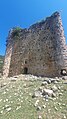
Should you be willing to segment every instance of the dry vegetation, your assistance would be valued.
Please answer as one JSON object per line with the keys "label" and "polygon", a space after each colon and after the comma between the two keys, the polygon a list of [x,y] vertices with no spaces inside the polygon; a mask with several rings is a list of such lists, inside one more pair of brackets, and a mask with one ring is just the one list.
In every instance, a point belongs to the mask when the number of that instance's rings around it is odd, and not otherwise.
{"label": "dry vegetation", "polygon": [[0,54],[0,73],[2,73],[3,64],[4,60],[4,56],[1,56]]}
{"label": "dry vegetation", "polygon": [[[36,76],[28,75],[19,75],[19,76],[8,78],[7,79],[1,78],[0,81],[0,119],[66,119],[67,117],[67,85],[67,80],[59,79],[58,82],[50,83],[52,82],[47,83],[43,85],[42,84],[42,83],[47,80],[45,79],[49,80],[48,78],[34,77]],[[57,88],[57,92],[55,92],[55,96],[53,97],[49,96],[46,98],[45,96],[39,95],[39,91],[45,88],[50,89],[54,86],[58,87]],[[33,95],[35,92],[36,94],[33,98]],[[56,77],[55,79],[57,79]]]}

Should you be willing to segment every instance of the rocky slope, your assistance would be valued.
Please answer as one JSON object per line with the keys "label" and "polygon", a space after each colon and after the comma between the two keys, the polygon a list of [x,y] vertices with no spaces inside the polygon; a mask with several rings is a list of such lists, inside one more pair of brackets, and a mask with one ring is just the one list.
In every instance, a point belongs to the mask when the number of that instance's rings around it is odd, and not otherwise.
{"label": "rocky slope", "polygon": [[67,119],[67,77],[57,78],[59,77],[53,78],[42,77],[38,77],[31,75],[19,75],[17,76],[16,76],[8,78],[0,78],[0,119]]}

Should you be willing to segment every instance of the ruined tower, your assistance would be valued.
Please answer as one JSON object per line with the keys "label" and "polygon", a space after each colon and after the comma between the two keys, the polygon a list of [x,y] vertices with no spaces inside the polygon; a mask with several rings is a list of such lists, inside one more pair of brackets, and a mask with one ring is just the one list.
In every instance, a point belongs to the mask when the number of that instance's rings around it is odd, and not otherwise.
{"label": "ruined tower", "polygon": [[46,76],[50,77],[61,76],[63,69],[66,73],[67,71],[67,47],[65,39],[64,32],[62,24],[62,21],[59,13],[57,12],[56,11],[53,15],[47,18],[45,19],[47,20],[42,20],[42,21],[35,24],[31,26],[27,29],[25,29],[13,28],[9,33],[6,45],[6,53],[5,58],[3,71],[3,75],[7,77],[8,76],[12,76],[20,74],[31,74],[41,76]]}

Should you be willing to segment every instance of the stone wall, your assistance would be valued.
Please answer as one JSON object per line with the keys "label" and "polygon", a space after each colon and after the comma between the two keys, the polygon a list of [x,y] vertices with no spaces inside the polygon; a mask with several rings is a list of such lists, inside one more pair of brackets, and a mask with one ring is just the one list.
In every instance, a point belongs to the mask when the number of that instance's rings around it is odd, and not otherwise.
{"label": "stone wall", "polygon": [[3,68],[4,60],[4,56],[0,55],[0,78],[3,72]]}
{"label": "stone wall", "polygon": [[[33,25],[28,28],[30,29],[22,29],[18,31],[18,36],[14,36],[13,38],[13,34],[14,30],[11,32],[10,32],[7,43],[7,47],[5,59],[4,68],[4,72],[5,76],[12,76],[23,73],[27,73],[40,76],[46,76],[50,77],[61,76],[61,70],[65,69],[67,72],[67,48],[65,39],[64,34],[64,32],[60,15],[58,12],[56,12],[50,17],[46,18],[46,20],[42,20],[42,21]],[[8,64],[8,65],[5,64],[9,63]]]}
{"label": "stone wall", "polygon": [[3,76],[7,77],[9,73],[10,66],[12,53],[12,41],[10,40],[12,40],[9,35],[10,42],[9,43],[7,39],[6,43],[7,41],[6,46],[6,51],[4,63],[3,70]]}

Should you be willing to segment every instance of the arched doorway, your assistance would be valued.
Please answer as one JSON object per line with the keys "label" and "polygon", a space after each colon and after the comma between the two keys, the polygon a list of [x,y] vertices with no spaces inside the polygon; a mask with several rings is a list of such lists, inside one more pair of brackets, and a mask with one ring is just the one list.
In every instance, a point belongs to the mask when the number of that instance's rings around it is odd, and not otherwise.
{"label": "arched doorway", "polygon": [[24,72],[22,73],[27,74],[28,74],[28,68],[26,67],[24,67]]}

